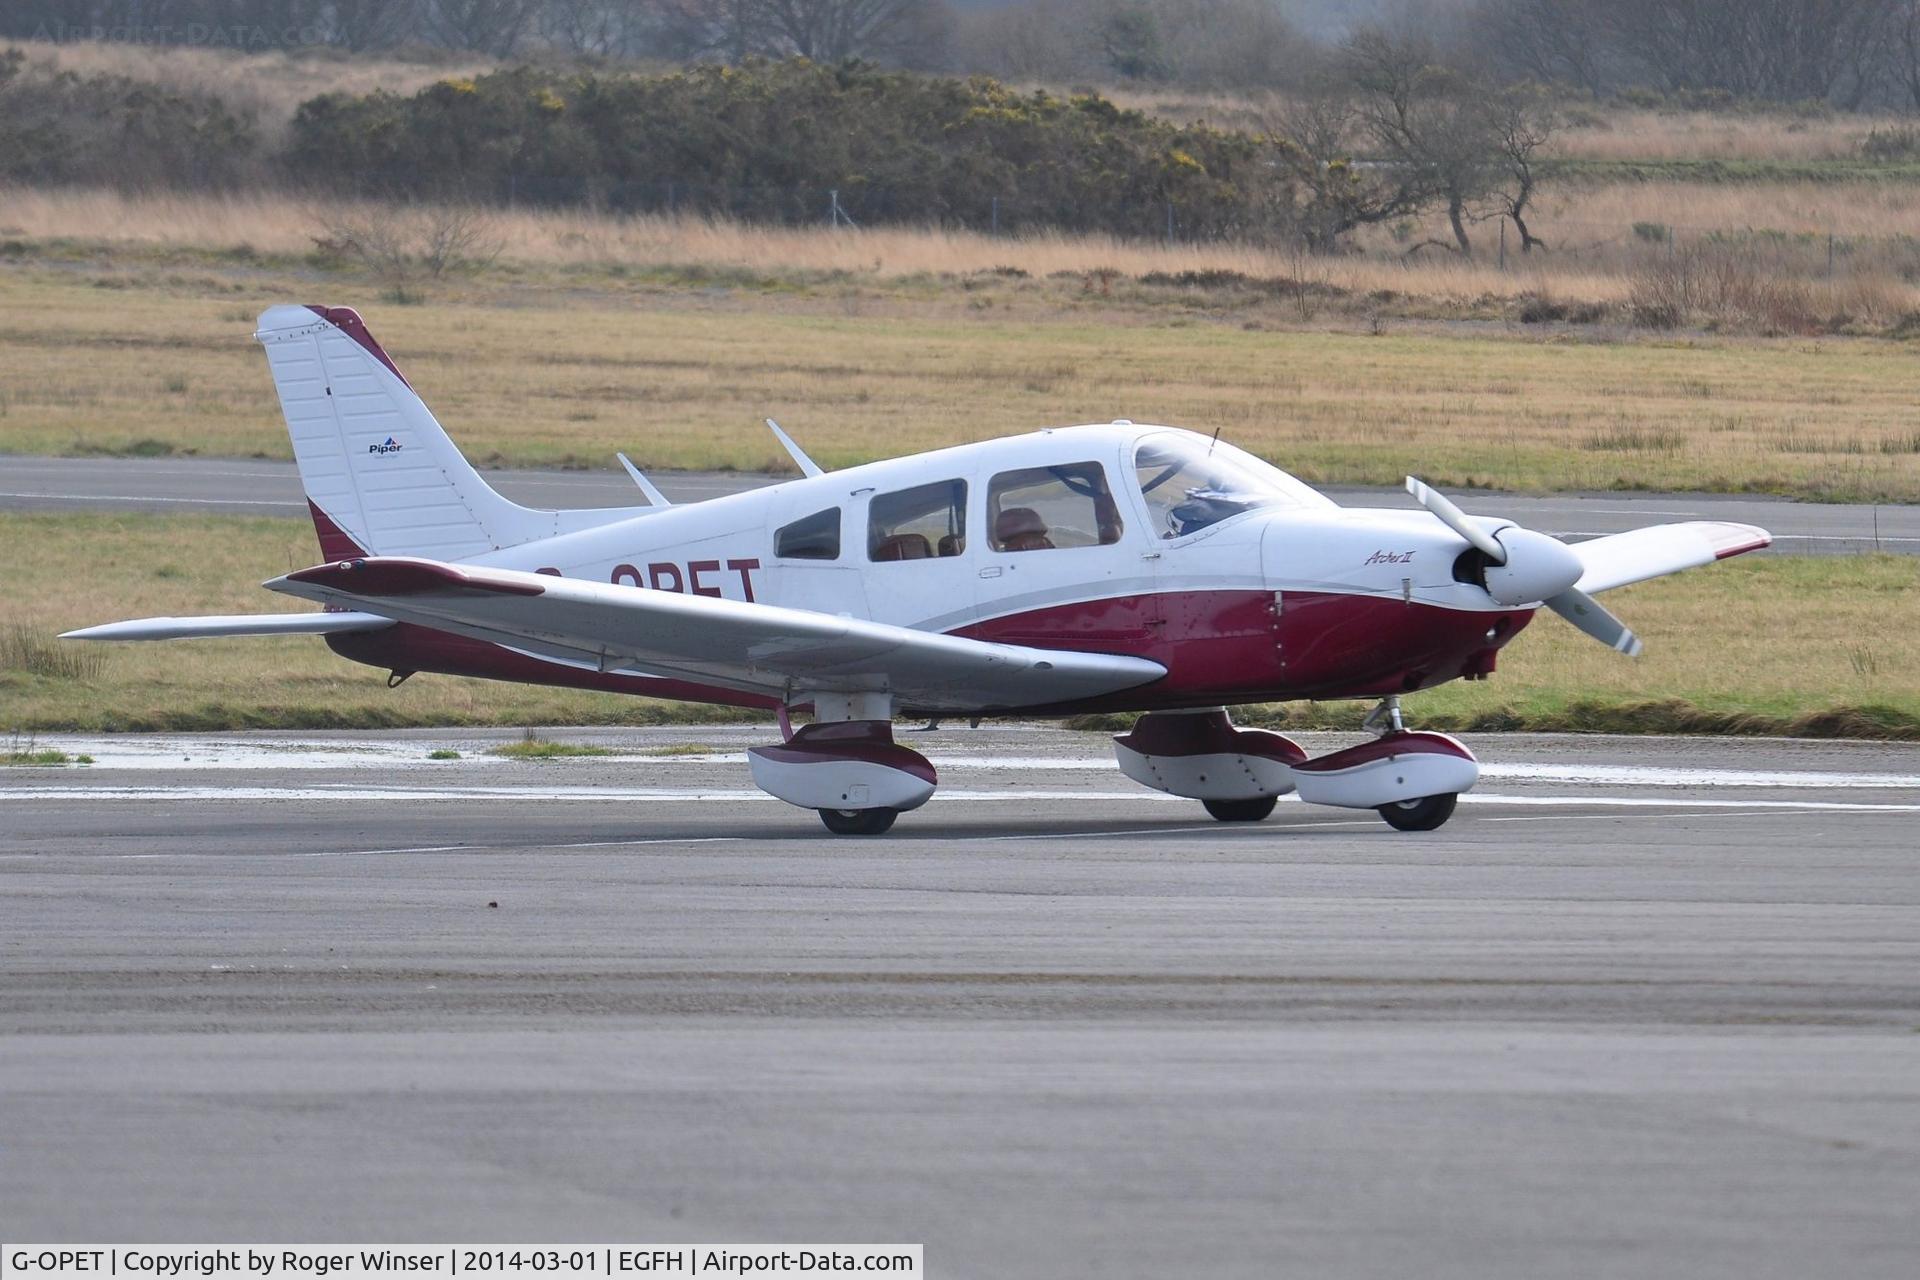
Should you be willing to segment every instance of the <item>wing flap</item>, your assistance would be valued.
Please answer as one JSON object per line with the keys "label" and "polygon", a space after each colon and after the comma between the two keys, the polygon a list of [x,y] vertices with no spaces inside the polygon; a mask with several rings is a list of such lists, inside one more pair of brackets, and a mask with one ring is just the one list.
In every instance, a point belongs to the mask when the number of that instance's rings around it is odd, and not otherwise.
{"label": "wing flap", "polygon": [[1658,525],[1569,545],[1586,569],[1576,586],[1577,590],[1593,594],[1765,548],[1773,541],[1770,533],[1755,526],[1729,522],[1699,521]]}
{"label": "wing flap", "polygon": [[355,611],[269,615],[228,615],[193,617],[155,617],[104,624],[64,633],[62,639],[109,641],[143,641],[177,639],[291,635],[324,635],[377,630],[395,625],[392,617]]}
{"label": "wing flap", "polygon": [[685,677],[738,690],[782,696],[805,692],[890,691],[903,703],[988,709],[1046,705],[1136,687],[1165,675],[1165,668],[1145,659],[992,643],[793,608],[410,558],[374,558],[307,569],[264,584],[277,591],[441,629],[575,664],[590,663],[599,670]]}

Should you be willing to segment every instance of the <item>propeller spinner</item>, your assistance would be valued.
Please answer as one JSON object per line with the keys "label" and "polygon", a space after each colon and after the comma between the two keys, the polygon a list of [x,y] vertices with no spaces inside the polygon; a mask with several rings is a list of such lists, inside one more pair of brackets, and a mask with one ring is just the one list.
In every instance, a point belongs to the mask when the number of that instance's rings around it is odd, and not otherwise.
{"label": "propeller spinner", "polygon": [[1517,606],[1538,600],[1586,634],[1631,658],[1639,656],[1643,647],[1638,637],[1618,618],[1576,586],[1586,569],[1574,549],[1557,539],[1509,523],[1491,533],[1460,510],[1453,502],[1415,477],[1408,476],[1405,488],[1416,500],[1485,557],[1484,587],[1501,604]]}

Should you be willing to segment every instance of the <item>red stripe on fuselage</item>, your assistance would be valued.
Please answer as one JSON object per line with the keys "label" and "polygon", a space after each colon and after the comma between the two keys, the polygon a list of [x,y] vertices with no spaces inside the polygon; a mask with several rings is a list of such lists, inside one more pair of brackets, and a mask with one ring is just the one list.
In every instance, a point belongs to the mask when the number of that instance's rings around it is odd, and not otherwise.
{"label": "red stripe on fuselage", "polygon": [[1273,592],[1239,590],[1127,596],[1034,610],[968,625],[954,634],[982,640],[1147,658],[1168,668],[1167,678],[1147,686],[1099,698],[1073,708],[1146,710],[1243,702],[1379,696],[1410,691],[1493,670],[1493,655],[1526,625],[1534,611],[1470,612],[1388,598],[1320,592],[1284,592],[1276,615]]}
{"label": "red stripe on fuselage", "polygon": [[[1530,622],[1533,610],[1470,612],[1368,596],[1286,591],[1276,617],[1271,593],[1245,590],[1119,597],[1051,607],[973,623],[953,635],[1054,649],[1144,657],[1168,668],[1168,676],[1151,684],[1092,699],[1021,709],[1034,714],[1155,710],[1312,698],[1359,698],[1406,692],[1492,671],[1495,654]],[[552,664],[492,644],[403,623],[383,631],[328,637],[328,644],[342,656],[374,666],[771,709],[777,700],[686,682],[587,672]],[[970,708],[902,707],[907,711],[966,711]]]}

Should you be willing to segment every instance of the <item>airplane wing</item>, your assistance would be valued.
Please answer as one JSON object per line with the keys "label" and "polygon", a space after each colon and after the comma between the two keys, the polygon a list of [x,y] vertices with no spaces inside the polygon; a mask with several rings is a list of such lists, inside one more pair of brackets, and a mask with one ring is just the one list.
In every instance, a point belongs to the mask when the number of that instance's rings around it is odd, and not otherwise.
{"label": "airplane wing", "polygon": [[1699,521],[1658,525],[1568,545],[1586,570],[1574,589],[1591,594],[1703,565],[1768,546],[1773,541],[1768,531],[1754,526],[1728,522]]}
{"label": "airplane wing", "polygon": [[343,611],[317,613],[144,618],[99,625],[64,633],[61,639],[129,641],[248,636],[297,635],[323,635],[376,630],[395,625],[392,618],[376,614]]}
{"label": "airplane wing", "polygon": [[808,692],[890,691],[902,705],[989,709],[1044,705],[1131,688],[1162,677],[1166,668],[1145,659],[997,644],[811,611],[507,570],[469,567],[418,558],[378,557],[306,569],[265,583],[272,590],[488,641],[571,665],[613,672],[681,677],[728,688],[786,698]]}

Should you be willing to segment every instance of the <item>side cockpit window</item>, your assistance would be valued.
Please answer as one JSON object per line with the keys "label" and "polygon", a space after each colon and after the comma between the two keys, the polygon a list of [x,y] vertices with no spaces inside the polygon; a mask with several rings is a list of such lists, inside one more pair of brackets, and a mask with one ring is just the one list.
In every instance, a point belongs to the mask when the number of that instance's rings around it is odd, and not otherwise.
{"label": "side cockpit window", "polygon": [[841,510],[835,507],[799,519],[779,529],[776,534],[776,554],[782,558],[824,560],[838,559],[840,551]]}
{"label": "side cockpit window", "polygon": [[1125,527],[1106,480],[1104,468],[1096,462],[1089,461],[1003,472],[994,477],[989,488],[988,514],[994,551],[1017,552],[1114,544],[1119,541]]}
{"label": "side cockpit window", "polygon": [[876,562],[912,560],[958,556],[965,551],[967,482],[955,479],[875,496],[869,503],[869,557]]}

